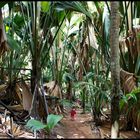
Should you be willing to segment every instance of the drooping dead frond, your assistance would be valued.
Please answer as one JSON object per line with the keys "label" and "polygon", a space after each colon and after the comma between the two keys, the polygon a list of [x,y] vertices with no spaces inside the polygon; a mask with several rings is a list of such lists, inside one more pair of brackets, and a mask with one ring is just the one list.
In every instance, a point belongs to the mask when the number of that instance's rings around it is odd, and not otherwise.
{"label": "drooping dead frond", "polygon": [[133,27],[136,39],[136,46],[138,54],[139,56],[140,54],[140,26],[135,26]]}
{"label": "drooping dead frond", "polygon": [[62,99],[62,95],[61,90],[58,84],[54,81],[50,81],[50,82],[44,84],[44,86],[47,92],[50,96],[54,96],[59,98]]}
{"label": "drooping dead frond", "polygon": [[23,103],[22,101],[23,105],[23,108],[28,111],[30,111],[32,101],[32,97],[33,98],[29,88],[25,82],[26,81],[21,81],[23,82],[19,85],[21,85],[22,93],[22,97]]}
{"label": "drooping dead frond", "polygon": [[130,73],[122,69],[120,71],[121,85],[121,86],[125,93],[126,91],[127,93],[132,91],[132,90],[136,88],[136,79],[134,75],[134,73]]}
{"label": "drooping dead frond", "polygon": [[[87,36],[86,40],[89,46],[91,46],[96,49],[98,49],[97,39],[95,35],[94,27],[91,25],[89,25],[89,40],[88,42],[88,38]],[[89,43],[90,43],[90,44],[89,45]]]}
{"label": "drooping dead frond", "polygon": [[[62,99],[62,94],[61,89],[57,82],[55,81],[51,81],[49,82],[44,84],[44,87],[46,91],[47,95],[46,97],[48,97],[47,101],[48,99],[48,107],[49,105],[48,109],[50,113],[51,112],[58,114],[62,112],[62,110],[60,106],[59,99]],[[54,100],[53,98],[54,96]],[[56,100],[55,98],[56,96]]]}

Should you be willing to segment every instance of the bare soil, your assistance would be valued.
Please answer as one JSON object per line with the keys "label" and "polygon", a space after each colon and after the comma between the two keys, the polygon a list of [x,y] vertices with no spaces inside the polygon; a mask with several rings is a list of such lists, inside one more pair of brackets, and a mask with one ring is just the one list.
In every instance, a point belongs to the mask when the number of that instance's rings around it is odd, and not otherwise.
{"label": "bare soil", "polygon": [[64,117],[61,122],[58,126],[54,128],[55,133],[57,138],[65,138],[63,139],[72,138],[70,139],[79,138],[92,138],[90,139],[96,138],[100,138],[100,134],[99,131],[95,131],[91,130],[91,125],[90,125],[92,122],[92,118],[90,113],[88,113],[82,114],[82,110],[80,109],[77,110],[76,118],[75,120],[71,120],[69,111],[67,111],[67,113]]}
{"label": "bare soil", "polygon": [[[101,126],[97,127],[95,126],[92,118],[91,113],[88,113],[82,114],[82,110],[81,109],[77,109],[77,113],[76,120],[72,121],[70,117],[70,113],[68,112],[71,110],[67,110],[67,112],[61,121],[54,129],[52,133],[52,137],[50,138],[65,139],[80,139],[84,138],[89,139],[110,139],[110,129],[111,131],[110,122],[104,120]],[[135,139],[140,138],[140,134],[136,132],[132,131],[122,131],[121,129],[120,134],[120,138],[125,139],[125,138],[128,139]]]}

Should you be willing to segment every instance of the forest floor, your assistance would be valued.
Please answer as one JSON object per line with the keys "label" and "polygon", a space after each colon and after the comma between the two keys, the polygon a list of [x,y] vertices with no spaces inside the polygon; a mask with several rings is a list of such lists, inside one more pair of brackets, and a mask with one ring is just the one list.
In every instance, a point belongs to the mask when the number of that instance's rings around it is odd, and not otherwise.
{"label": "forest floor", "polygon": [[[64,115],[63,113],[63,118],[54,128],[49,136],[40,133],[40,135],[36,135],[31,132],[30,129],[26,129],[26,127],[25,126],[21,124],[17,125],[17,124],[13,122],[11,126],[11,122],[8,118],[5,122],[5,117],[2,116],[2,114],[0,114],[0,139],[14,138],[21,139],[21,138],[28,139],[45,138],[47,137],[49,139],[110,139],[110,132],[111,128],[110,123],[110,119],[108,119],[102,118],[102,124],[99,126],[98,127],[94,125],[94,122],[90,112],[86,112],[85,114],[82,113],[82,109],[81,108],[77,108],[76,111],[77,112],[75,120],[71,120],[70,113],[70,109],[72,108],[66,108],[65,111]],[[132,131],[127,131],[121,130],[120,133],[120,138],[123,139],[140,139],[140,134],[136,132]]]}
{"label": "forest floor", "polygon": [[61,122],[61,124],[54,128],[54,131],[58,139],[59,138],[67,138],[65,139],[70,138],[100,138],[99,133],[94,134],[92,130],[91,129],[90,123],[91,123],[92,118],[90,114],[91,113],[88,113],[82,114],[82,110],[80,109],[77,110],[76,118],[75,120],[71,120],[69,111],[71,110],[68,110],[66,115],[64,117]]}
{"label": "forest floor", "polygon": [[[64,139],[80,139],[84,138],[91,139],[110,139],[110,121],[104,120],[101,126],[96,127],[94,124],[91,114],[91,113],[86,112],[88,113],[83,114],[81,109],[77,109],[77,113],[76,120],[71,120],[69,111],[68,109],[66,114],[58,125],[54,128],[51,138]],[[140,134],[137,133],[133,131],[122,131],[121,129],[120,133],[120,137],[121,139],[130,138],[135,139],[140,138]]]}

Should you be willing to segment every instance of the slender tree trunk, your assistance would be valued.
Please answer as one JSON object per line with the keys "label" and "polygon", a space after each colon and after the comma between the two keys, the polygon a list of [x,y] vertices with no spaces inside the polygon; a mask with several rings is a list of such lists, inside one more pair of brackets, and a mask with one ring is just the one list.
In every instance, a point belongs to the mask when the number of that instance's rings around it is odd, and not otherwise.
{"label": "slender tree trunk", "polygon": [[31,91],[34,96],[34,98],[32,102],[31,116],[37,118],[37,119],[41,119],[43,118],[46,122],[47,111],[45,107],[45,101],[42,96],[40,89],[41,85],[41,74],[42,72],[40,59],[41,55],[40,50],[41,50],[41,46],[39,44],[38,30],[37,19],[38,15],[37,17],[39,11],[36,9],[38,9],[37,4],[37,2],[35,2],[35,15],[34,19],[35,18],[33,23],[32,24],[32,30],[34,46],[34,52],[32,56],[32,67],[31,78],[32,76],[31,81]]}
{"label": "slender tree trunk", "polygon": [[119,104],[120,86],[120,73],[119,56],[119,10],[118,12],[119,6],[119,1],[114,1],[112,2],[111,3],[111,20],[110,35],[111,55],[111,78],[113,86],[112,90],[111,107],[111,138],[117,138],[119,135],[119,112]]}

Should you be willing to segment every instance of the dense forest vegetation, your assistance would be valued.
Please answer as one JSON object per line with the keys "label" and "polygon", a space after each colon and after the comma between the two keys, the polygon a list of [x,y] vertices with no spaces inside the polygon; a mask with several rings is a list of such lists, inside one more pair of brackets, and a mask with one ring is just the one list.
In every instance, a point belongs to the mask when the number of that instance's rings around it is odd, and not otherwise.
{"label": "dense forest vegetation", "polygon": [[[0,90],[0,101],[1,123],[3,124],[2,118],[6,118],[6,116],[10,116],[10,125],[13,120],[16,124],[25,126],[36,133],[42,129],[46,130],[45,137],[49,137],[52,129],[61,121],[66,110],[73,106],[81,108],[83,114],[90,113],[96,126],[102,126],[102,116],[111,123],[110,133],[110,138],[118,138],[121,130],[132,131],[139,132],[140,128],[139,102],[140,94],[139,82],[140,72],[140,32],[139,28],[140,20],[139,18],[140,2],[130,1],[113,2],[105,1],[70,1],[14,1],[12,2],[0,2]],[[16,131],[10,128],[8,135],[13,138]]]}

